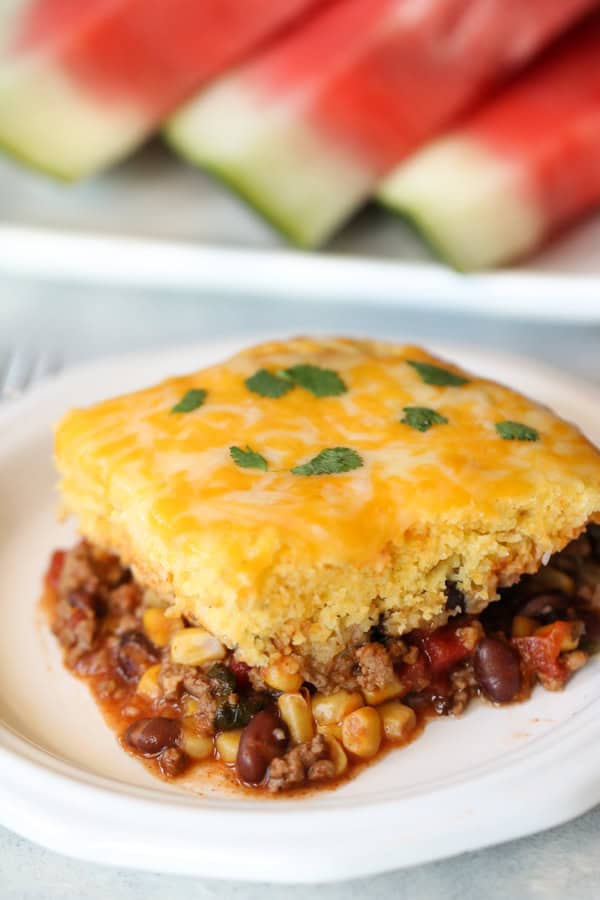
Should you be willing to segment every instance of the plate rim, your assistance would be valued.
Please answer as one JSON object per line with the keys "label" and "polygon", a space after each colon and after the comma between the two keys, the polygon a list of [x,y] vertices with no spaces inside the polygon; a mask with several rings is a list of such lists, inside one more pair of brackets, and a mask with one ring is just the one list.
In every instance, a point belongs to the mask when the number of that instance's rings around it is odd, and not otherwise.
{"label": "plate rim", "polygon": [[387,308],[416,309],[522,320],[583,324],[600,322],[600,275],[528,270],[510,268],[481,273],[460,274],[438,262],[409,262],[336,252],[309,252],[287,248],[260,248],[130,236],[0,223],[0,274],[17,275],[25,273],[31,279],[138,288],[227,294],[254,304],[265,301],[334,303],[340,305],[374,303]]}

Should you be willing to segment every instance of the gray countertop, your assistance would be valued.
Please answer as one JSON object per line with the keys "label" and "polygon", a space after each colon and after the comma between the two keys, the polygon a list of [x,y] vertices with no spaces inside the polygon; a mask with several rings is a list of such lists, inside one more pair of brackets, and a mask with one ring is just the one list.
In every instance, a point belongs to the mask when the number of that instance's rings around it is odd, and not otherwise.
{"label": "gray countertop", "polygon": [[[377,307],[376,298],[365,298],[364,305],[342,310],[339,305],[262,302],[259,298],[224,297],[83,287],[75,285],[50,285],[0,278],[0,370],[13,347],[52,351],[63,366],[103,355],[244,334],[322,332],[385,334],[396,339],[483,345],[542,360],[600,384],[600,328],[520,322]],[[597,848],[600,812],[600,807],[572,823],[533,837],[405,871],[345,884],[313,888],[218,882],[112,869],[61,857],[0,829],[0,900],[70,900],[74,898],[124,900],[191,900],[197,898],[307,898],[315,895],[330,899],[407,897],[413,900],[482,900],[528,900],[584,900],[600,897],[600,866]]]}

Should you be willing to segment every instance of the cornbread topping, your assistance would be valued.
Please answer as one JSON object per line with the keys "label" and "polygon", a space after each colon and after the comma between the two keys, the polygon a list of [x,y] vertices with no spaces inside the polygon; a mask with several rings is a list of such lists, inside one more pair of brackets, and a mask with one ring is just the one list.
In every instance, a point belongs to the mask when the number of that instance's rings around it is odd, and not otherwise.
{"label": "cornbread topping", "polygon": [[[66,415],[56,430],[56,455],[64,513],[76,515],[86,542],[68,554],[49,581],[54,628],[67,651],[67,664],[92,680],[101,699],[108,695],[126,743],[173,777],[194,759],[235,757],[239,778],[249,784],[268,783],[272,790],[340,777],[388,743],[408,740],[431,712],[459,712],[474,693],[499,703],[525,698],[536,679],[557,688],[586,660],[580,645],[596,612],[562,563],[573,555],[586,560],[588,583],[595,565],[594,534],[576,540],[600,515],[600,461],[597,450],[572,426],[510,389],[478,378],[417,348],[369,341],[302,338],[253,347],[222,364]],[[521,610],[524,585],[538,583],[558,571],[548,593],[560,595],[547,612],[529,615]],[[561,575],[571,579],[568,590],[555,584]],[[499,625],[492,620],[498,609],[506,617]]]}

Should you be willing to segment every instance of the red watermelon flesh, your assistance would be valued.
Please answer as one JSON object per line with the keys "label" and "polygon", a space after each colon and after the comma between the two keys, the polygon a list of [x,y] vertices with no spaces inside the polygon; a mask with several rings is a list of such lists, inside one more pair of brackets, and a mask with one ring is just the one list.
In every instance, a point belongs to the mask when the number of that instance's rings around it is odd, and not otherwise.
{"label": "red watermelon flesh", "polygon": [[[369,0],[345,0],[331,5],[279,38],[250,61],[225,76],[185,106],[169,125],[166,133],[176,148],[191,160],[220,174],[298,243],[308,246],[320,245],[370,196],[383,174],[475,104],[485,93],[524,64],[598,0]],[[245,123],[245,134],[239,124],[231,135],[234,146],[219,136],[228,133],[232,118]]]}
{"label": "red watermelon flesh", "polygon": [[369,0],[345,0],[306,22],[302,28],[293,30],[248,68],[248,79],[274,100],[298,93],[310,123],[352,149],[377,171],[383,172],[481,97],[488,87],[531,60],[547,42],[595,4],[596,0],[426,0]]}
{"label": "red watermelon flesh", "polygon": [[[3,133],[2,104],[5,91],[19,90],[21,83],[9,69],[22,66],[28,78],[28,64],[42,80],[47,70],[63,79],[87,101],[100,103],[103,116],[111,105],[130,106],[141,114],[140,139],[159,124],[160,120],[203,83],[237,61],[264,40],[308,10],[324,5],[328,0],[32,0],[21,4],[16,28],[0,65],[0,140],[11,146],[11,135]],[[21,147],[24,156],[43,154],[43,148]],[[106,155],[117,156],[118,135],[114,135],[115,150]],[[58,102],[59,116],[56,127],[69,127],[60,121],[61,110]],[[3,80],[3,69],[7,69],[6,86]],[[35,91],[29,102],[35,103]]]}
{"label": "red watermelon flesh", "polygon": [[462,132],[467,139],[479,141],[491,153],[514,161],[522,171],[524,187],[543,211],[548,230],[552,230],[584,211],[600,203],[600,16],[567,38],[544,59],[468,122]]}
{"label": "red watermelon flesh", "polygon": [[502,264],[530,252],[569,221],[600,205],[600,14],[596,14],[567,36],[490,101],[446,137],[432,143],[391,174],[381,187],[381,198],[387,206],[413,218],[438,248],[459,268],[470,269]]}

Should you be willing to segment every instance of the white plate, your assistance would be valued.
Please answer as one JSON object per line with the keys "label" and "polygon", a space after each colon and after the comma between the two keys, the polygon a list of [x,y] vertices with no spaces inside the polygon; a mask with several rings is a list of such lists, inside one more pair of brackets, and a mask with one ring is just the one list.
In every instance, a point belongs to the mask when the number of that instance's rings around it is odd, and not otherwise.
{"label": "white plate", "polygon": [[[600,659],[593,660],[561,694],[551,694],[537,689],[529,702],[499,710],[475,703],[463,719],[435,721],[411,747],[392,753],[341,789],[300,800],[268,800],[212,794],[196,798],[153,779],[143,767],[120,749],[85,688],[62,668],[57,648],[36,614],[41,578],[51,550],[72,540],[72,528],[55,523],[50,424],[70,405],[90,403],[112,393],[141,386],[159,377],[215,361],[239,346],[223,343],[165,353],[129,357],[73,370],[39,388],[0,414],[0,823],[57,851],[100,862],[197,875],[283,882],[313,882],[356,877],[443,857],[527,834],[563,822],[599,802],[598,751],[600,736]],[[594,440],[600,441],[600,394],[596,389],[525,361],[466,349],[446,352],[466,366],[523,389],[579,423]]]}
{"label": "white plate", "polygon": [[58,184],[0,158],[0,272],[167,289],[235,292],[255,303],[263,297],[284,300],[327,300],[341,303],[370,301],[393,306],[468,311],[494,315],[574,321],[600,321],[600,216],[575,227],[526,264],[511,269],[472,276],[459,275],[433,259],[427,249],[406,224],[382,210],[371,209],[358,216],[321,254],[292,251],[266,224],[231,193],[199,171],[188,168],[156,143],[122,166],[97,179],[77,185]]}

